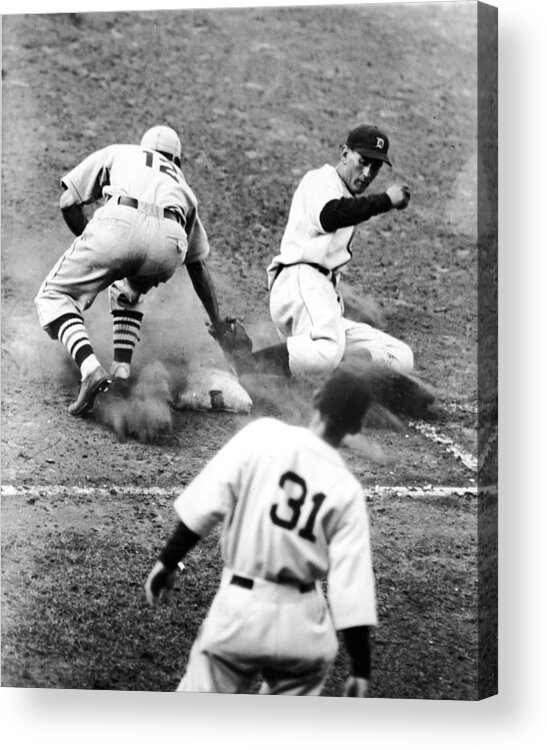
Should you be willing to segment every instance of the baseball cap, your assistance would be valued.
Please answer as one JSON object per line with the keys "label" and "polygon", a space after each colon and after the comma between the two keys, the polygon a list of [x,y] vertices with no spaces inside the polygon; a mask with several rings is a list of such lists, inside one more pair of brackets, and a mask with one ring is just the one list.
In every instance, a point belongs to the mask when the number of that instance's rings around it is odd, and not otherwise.
{"label": "baseball cap", "polygon": [[153,127],[146,131],[142,137],[140,145],[145,148],[166,153],[171,155],[176,158],[181,159],[181,142],[176,132],[168,126],[159,125]]}
{"label": "baseball cap", "polygon": [[389,145],[389,139],[380,129],[372,125],[359,125],[350,131],[345,144],[351,149],[356,151],[364,157],[384,161],[391,167],[392,165],[387,156]]}
{"label": "baseball cap", "polygon": [[371,399],[370,389],[365,379],[360,377],[356,373],[344,370],[337,370],[322,386],[315,399],[315,406],[321,413],[326,418],[336,427],[347,432],[356,432],[360,429],[362,420],[368,410]]}

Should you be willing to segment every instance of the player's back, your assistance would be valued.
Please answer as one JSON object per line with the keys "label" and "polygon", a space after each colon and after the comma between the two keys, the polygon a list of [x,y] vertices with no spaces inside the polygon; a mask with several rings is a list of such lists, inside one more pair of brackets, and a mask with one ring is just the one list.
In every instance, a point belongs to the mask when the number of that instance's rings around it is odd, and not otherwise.
{"label": "player's back", "polygon": [[194,194],[187,183],[181,170],[174,163],[158,152],[131,145],[111,146],[113,152],[111,164],[109,171],[109,187],[105,187],[104,193],[108,194],[120,191],[141,201],[165,207],[180,205],[196,205],[196,200]]}
{"label": "player's back", "polygon": [[329,541],[345,513],[363,513],[361,488],[348,470],[338,452],[306,428],[291,426],[274,419],[260,419],[247,427],[240,435],[239,451],[245,451],[234,489],[237,496],[232,514],[226,519],[223,534],[223,555],[226,565],[242,574],[271,580],[309,582],[323,577],[329,569]]}
{"label": "player's back", "polygon": [[195,210],[197,205],[196,197],[187,183],[181,170],[175,164],[158,152],[145,149],[137,145],[127,144],[115,144],[102,149],[90,155],[62,178],[61,183],[72,192],[77,200],[82,203],[89,203],[103,197],[123,195],[158,207],[180,209],[185,217],[190,210]]}

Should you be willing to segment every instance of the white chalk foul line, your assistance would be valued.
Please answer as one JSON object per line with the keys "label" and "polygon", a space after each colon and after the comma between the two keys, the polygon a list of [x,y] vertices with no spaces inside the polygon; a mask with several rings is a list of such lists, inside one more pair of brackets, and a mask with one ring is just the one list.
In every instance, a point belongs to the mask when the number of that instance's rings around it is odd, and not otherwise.
{"label": "white chalk foul line", "polygon": [[175,497],[182,491],[182,487],[163,488],[159,487],[119,486],[115,485],[103,486],[92,486],[84,487],[80,486],[52,485],[39,486],[35,485],[1,485],[1,494],[7,496],[27,496],[42,495],[50,497],[57,495],[72,495],[76,497],[100,496],[107,497],[112,497],[129,495],[141,497],[151,496],[156,497]]}
{"label": "white chalk foul line", "polygon": [[385,486],[365,487],[364,492],[369,497],[379,496],[383,497],[388,496],[393,496],[413,498],[434,499],[441,499],[455,496],[462,497],[468,496],[473,498],[484,494],[493,495],[497,493],[497,487],[493,486],[487,486],[478,488],[475,486],[459,487],[451,486],[439,486],[425,485],[423,486]]}
{"label": "white chalk foul line", "polygon": [[[65,496],[80,497],[100,496],[107,498],[114,498],[121,496],[174,498],[183,491],[183,487],[150,487],[128,486],[89,487],[58,485],[37,486],[33,485],[1,485],[1,494],[6,497],[35,497],[39,496],[50,497],[61,495]],[[461,497],[470,496],[476,497],[479,493],[486,493],[491,494],[496,491],[496,487],[485,487],[478,490],[476,486],[463,487],[426,485],[422,486],[376,486],[365,487],[365,494],[370,497],[403,496],[414,498],[421,498],[440,499],[455,496]]]}
{"label": "white chalk foul line", "polygon": [[440,433],[433,426],[422,421],[410,423],[416,430],[432,441],[445,446],[445,450],[453,455],[467,468],[473,471],[477,471],[478,467],[478,462],[476,457],[460,448],[451,438]]}

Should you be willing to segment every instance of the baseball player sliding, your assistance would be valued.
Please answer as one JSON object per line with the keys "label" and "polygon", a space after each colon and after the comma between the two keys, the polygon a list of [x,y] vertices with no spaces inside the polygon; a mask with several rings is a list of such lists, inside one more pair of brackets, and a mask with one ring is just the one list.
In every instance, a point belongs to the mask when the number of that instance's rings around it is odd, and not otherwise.
{"label": "baseball player sliding", "polygon": [[[369,396],[364,379],[339,369],[316,393],[312,417],[308,427],[291,426],[272,418],[262,418],[246,426],[228,442],[175,501],[179,522],[144,584],[148,602],[153,605],[174,585],[178,564],[200,539],[210,533],[217,523],[223,521],[221,546],[224,565],[220,586],[191,651],[187,668],[177,690],[195,692],[248,693],[258,674],[264,678],[260,693],[295,695],[319,695],[338,648],[335,629],[342,632],[352,663],[352,674],[346,684],[345,695],[366,696],[371,668],[369,629],[377,624],[376,606],[367,511],[362,490],[346,466],[337,449],[346,433],[357,433],[369,405]],[[328,606],[318,581],[328,578]]]}
{"label": "baseball player sliding", "polygon": [[[113,378],[129,379],[132,356],[137,343],[143,318],[143,297],[153,287],[168,280],[181,265],[185,264],[196,292],[210,318],[212,329],[220,339],[228,324],[220,316],[215,290],[205,260],[210,250],[207,236],[198,214],[197,201],[181,170],[181,143],[175,130],[161,124],[146,131],[139,145],[110,145],[90,155],[61,179],[60,207],[63,217],[76,238],[45,279],[35,299],[40,323],[52,339],[59,339],[80,369],[81,383],[77,398],[69,407],[69,414],[82,416],[92,409],[97,393],[107,389]],[[98,294],[108,286],[113,320],[113,363],[108,373],[95,356],[84,321],[84,313],[92,304]],[[105,201],[88,222],[82,207],[101,199]]]}
{"label": "baseball player sliding", "polygon": [[280,250],[267,269],[271,317],[283,343],[254,352],[251,357],[239,357],[235,364],[239,371],[277,372],[286,375],[323,375],[332,371],[344,360],[371,361],[385,364],[392,379],[392,393],[388,395],[389,406],[420,410],[433,402],[433,394],[406,376],[414,369],[413,353],[408,345],[368,324],[351,321],[344,316],[344,304],[336,283],[352,257],[351,245],[356,226],[376,215],[395,209],[405,209],[411,196],[407,185],[393,184],[383,193],[364,195],[385,162],[391,166],[388,156],[389,142],[387,135],[375,126],[360,125],[349,132],[336,166],[326,164],[305,174],[294,194]]}

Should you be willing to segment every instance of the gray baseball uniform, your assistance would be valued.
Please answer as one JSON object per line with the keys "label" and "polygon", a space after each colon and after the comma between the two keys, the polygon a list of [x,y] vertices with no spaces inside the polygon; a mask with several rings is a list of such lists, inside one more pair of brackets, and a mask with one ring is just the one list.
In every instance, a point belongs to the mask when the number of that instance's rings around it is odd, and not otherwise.
{"label": "gray baseball uniform", "polygon": [[122,144],[109,146],[90,155],[62,179],[61,185],[70,192],[78,204],[88,204],[103,198],[107,201],[95,213],[83,232],[56,264],[43,283],[35,300],[41,325],[47,330],[49,324],[66,314],[81,314],[90,307],[99,292],[111,285],[110,298],[111,309],[141,309],[141,296],[154,286],[169,279],[181,264],[205,258],[209,252],[207,237],[198,215],[196,198],[178,167],[159,153],[139,146]]}
{"label": "gray baseball uniform", "polygon": [[[207,237],[197,212],[197,201],[180,168],[181,146],[179,137],[173,129],[162,125],[152,127],[143,135],[140,145],[119,144],[108,146],[90,155],[62,179],[61,210],[66,223],[77,237],[48,275],[38,291],[35,301],[40,322],[51,338],[59,339],[80,369],[81,381],[78,396],[68,409],[73,416],[84,416],[92,409],[97,395],[108,388],[113,378],[128,380],[134,350],[138,341],[143,317],[143,296],[153,287],[168,280],[184,262],[194,288],[209,316],[213,332],[220,337],[230,324],[221,319],[213,283],[205,262],[209,249]],[[96,357],[84,320],[84,313],[93,303],[97,294],[110,286],[110,307],[113,318],[113,358],[109,375]],[[88,222],[82,207],[103,198],[105,203]]]}

